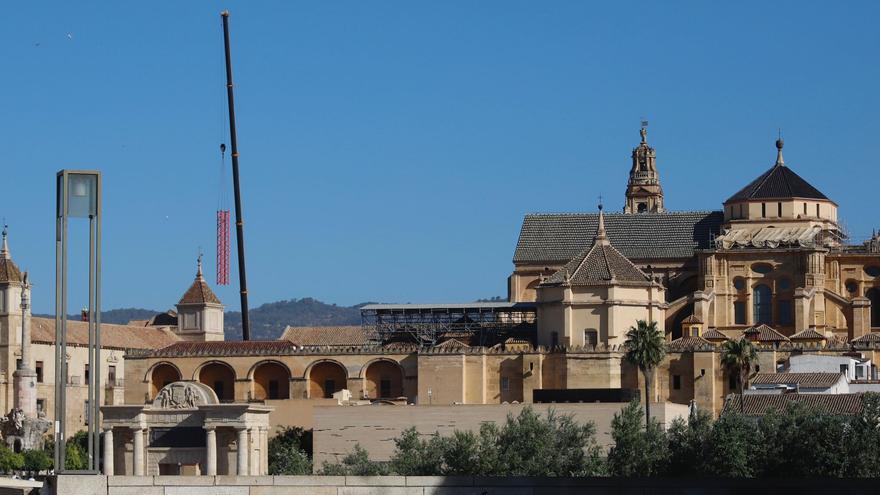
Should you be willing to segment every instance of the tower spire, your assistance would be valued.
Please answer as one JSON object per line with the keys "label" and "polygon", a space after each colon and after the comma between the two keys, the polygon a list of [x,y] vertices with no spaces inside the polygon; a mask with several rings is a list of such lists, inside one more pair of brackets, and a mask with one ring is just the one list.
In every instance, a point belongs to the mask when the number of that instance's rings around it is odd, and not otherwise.
{"label": "tower spire", "polygon": [[782,150],[784,145],[784,141],[781,135],[781,129],[779,135],[776,141],[777,153],[777,157],[775,165],[778,166],[785,166],[784,162]]}
{"label": "tower spire", "polygon": [[597,231],[595,241],[598,244],[608,244],[608,240],[606,234],[604,219],[603,205],[601,201],[601,195],[600,197],[600,201],[598,206],[599,210],[599,215]]}
{"label": "tower spire", "polygon": [[664,212],[663,199],[663,193],[656,165],[656,152],[647,142],[647,132],[648,120],[642,120],[640,130],[640,143],[632,150],[632,166],[630,170],[626,193],[626,199],[624,213],[659,213]]}
{"label": "tower spire", "polygon": [[203,256],[200,250],[197,260],[197,273],[196,277],[197,279],[201,279],[203,278],[202,269],[202,258]]}
{"label": "tower spire", "polygon": [[9,253],[7,237],[8,235],[8,225],[4,224],[2,232],[2,247],[0,247],[0,259],[11,259],[10,253]]}

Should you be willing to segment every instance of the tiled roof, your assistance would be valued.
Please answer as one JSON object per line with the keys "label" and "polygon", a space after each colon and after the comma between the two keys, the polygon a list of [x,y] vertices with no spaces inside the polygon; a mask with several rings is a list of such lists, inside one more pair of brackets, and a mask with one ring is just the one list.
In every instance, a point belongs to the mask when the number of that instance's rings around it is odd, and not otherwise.
{"label": "tiled roof", "polygon": [[754,385],[797,384],[802,387],[811,388],[827,388],[833,386],[841,380],[841,373],[808,372],[806,373],[756,373],[750,380],[750,384]]}
{"label": "tiled roof", "polygon": [[361,346],[369,344],[372,340],[363,327],[359,326],[311,327],[297,327],[287,326],[279,340],[289,341],[298,346]]}
{"label": "tiled roof", "polygon": [[809,328],[791,336],[790,340],[794,341],[813,340],[824,340],[826,339],[825,335],[819,332],[814,328]]}
{"label": "tiled roof", "polygon": [[[178,340],[177,336],[166,328],[119,325],[101,323],[101,343],[103,348],[134,349],[158,349],[172,344]],[[31,322],[32,341],[36,343],[55,344],[55,320],[51,318],[32,317]],[[88,324],[82,321],[68,320],[67,325],[67,341],[69,345],[80,345],[84,346],[88,344]]]}
{"label": "tiled roof", "polygon": [[271,341],[223,341],[201,342],[178,342],[157,350],[149,355],[153,357],[213,356],[240,356],[263,355],[278,355],[292,352],[296,347],[293,343],[283,340],[273,340]]}
{"label": "tiled roof", "polygon": [[743,332],[743,335],[750,339],[760,342],[784,342],[789,341],[789,339],[771,327],[765,324],[762,324],[756,327],[750,327]]}
{"label": "tiled roof", "polygon": [[433,347],[440,348],[453,348],[451,349],[469,347],[469,344],[464,343],[460,340],[453,338],[451,338],[440,343]]}
{"label": "tiled roof", "polygon": [[856,343],[873,343],[880,342],[880,334],[876,333],[868,333],[852,340],[851,342]]}
{"label": "tiled roof", "polygon": [[0,257],[0,283],[17,282],[21,282],[22,278],[21,273],[18,267],[11,258],[4,258]]}
{"label": "tiled roof", "polygon": [[785,165],[776,164],[727,200],[727,202],[752,199],[789,198],[828,199],[825,195],[806,181]]}
{"label": "tiled roof", "polygon": [[704,338],[695,336],[686,336],[672,341],[668,346],[670,350],[676,351],[687,350],[697,348],[711,347],[713,345]]}
{"label": "tiled roof", "polygon": [[684,324],[701,324],[703,323],[702,319],[701,319],[695,315],[691,315],[682,320],[683,325]]}
{"label": "tiled roof", "polygon": [[[605,226],[609,240],[626,258],[633,260],[646,260],[693,257],[695,249],[709,248],[712,235],[718,235],[723,219],[722,212],[699,211],[631,214],[615,213],[605,214]],[[593,244],[598,225],[598,213],[569,213],[565,214],[529,214],[524,218],[513,259],[514,263],[537,263],[560,264],[566,263]]]}
{"label": "tiled roof", "polygon": [[[827,413],[839,415],[854,415],[860,413],[862,406],[862,393],[838,394],[805,394],[789,393],[787,394],[745,394],[743,404],[743,413],[752,416],[761,416],[773,410],[781,411],[795,403],[801,403],[807,406]],[[731,394],[726,399],[723,407],[722,414],[731,413],[739,413],[741,396],[737,394]]]}
{"label": "tiled roof", "polygon": [[182,297],[178,303],[179,305],[190,304],[203,304],[208,303],[217,304],[221,304],[221,302],[211,289],[200,273],[189,288]]}
{"label": "tiled roof", "polygon": [[722,333],[715,328],[709,328],[708,330],[702,333],[702,337],[707,340],[716,340],[723,341],[729,339],[726,335]]}

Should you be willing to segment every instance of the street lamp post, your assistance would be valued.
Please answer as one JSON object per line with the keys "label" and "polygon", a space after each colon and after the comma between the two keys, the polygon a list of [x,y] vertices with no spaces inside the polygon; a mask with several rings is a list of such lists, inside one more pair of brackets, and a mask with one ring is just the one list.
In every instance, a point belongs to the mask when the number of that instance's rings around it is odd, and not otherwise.
{"label": "street lamp post", "polygon": [[55,423],[54,427],[56,472],[70,472],[65,469],[66,431],[66,393],[68,373],[67,355],[68,233],[68,224],[70,218],[88,218],[89,223],[88,298],[88,360],[89,366],[87,407],[85,413],[88,423],[88,462],[86,472],[95,473],[99,472],[99,452],[100,372],[100,290],[101,258],[101,196],[102,184],[100,171],[72,170],[61,170],[56,175],[56,293],[55,316],[56,339],[55,344]]}

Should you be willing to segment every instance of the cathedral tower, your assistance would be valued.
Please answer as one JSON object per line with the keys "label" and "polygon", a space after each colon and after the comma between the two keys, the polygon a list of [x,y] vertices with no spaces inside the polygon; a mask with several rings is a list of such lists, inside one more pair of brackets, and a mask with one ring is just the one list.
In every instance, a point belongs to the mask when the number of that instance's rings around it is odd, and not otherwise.
{"label": "cathedral tower", "polygon": [[659,175],[656,168],[656,154],[654,149],[648,145],[646,140],[647,132],[647,121],[643,121],[640,133],[642,142],[632,151],[632,164],[626,194],[626,201],[623,213],[655,213],[664,212],[662,188],[659,181]]}
{"label": "cathedral tower", "polygon": [[177,334],[185,341],[224,341],[224,306],[211,289],[202,274],[202,258],[199,254],[197,273],[195,279],[189,288],[177,304],[178,318]]}

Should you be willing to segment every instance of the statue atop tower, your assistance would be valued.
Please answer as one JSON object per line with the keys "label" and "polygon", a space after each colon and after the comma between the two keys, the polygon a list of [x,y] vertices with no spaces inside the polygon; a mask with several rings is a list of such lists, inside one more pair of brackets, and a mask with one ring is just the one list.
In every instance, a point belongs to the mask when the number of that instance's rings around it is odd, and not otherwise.
{"label": "statue atop tower", "polygon": [[663,204],[663,194],[656,166],[656,151],[647,144],[647,121],[643,121],[640,131],[641,141],[632,151],[632,167],[630,171],[626,194],[624,213],[656,213],[665,211]]}

